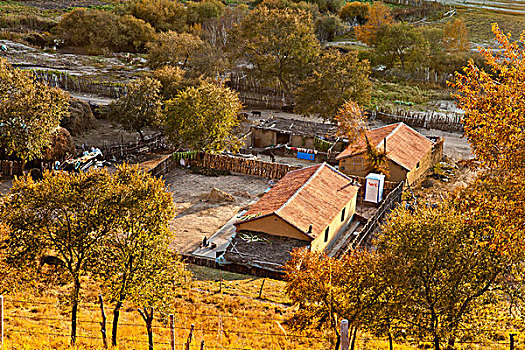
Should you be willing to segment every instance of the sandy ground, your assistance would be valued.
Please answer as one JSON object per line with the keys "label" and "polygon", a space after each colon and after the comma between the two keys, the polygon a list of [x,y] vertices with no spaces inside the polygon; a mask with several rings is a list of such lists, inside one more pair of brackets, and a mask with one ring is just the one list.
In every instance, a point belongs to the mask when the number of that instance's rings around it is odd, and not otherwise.
{"label": "sandy ground", "polygon": [[[198,247],[204,236],[210,237],[234,216],[239,210],[257,199],[257,195],[263,192],[268,186],[268,180],[259,177],[236,175],[214,177],[192,174],[186,169],[176,168],[164,177],[168,188],[172,194],[177,213],[175,218],[170,221],[170,228],[176,235],[172,246],[181,253],[192,251]],[[206,196],[214,187],[234,196],[236,203],[225,203],[213,204],[206,201]]]}
{"label": "sandy ground", "polygon": [[[111,121],[100,119],[96,119],[97,124],[95,128],[78,136],[73,137],[76,146],[81,146],[84,144],[88,147],[100,147],[131,142],[136,141],[140,138],[138,133],[130,133],[115,125]],[[145,131],[144,134],[147,135],[154,133],[151,131]]]}

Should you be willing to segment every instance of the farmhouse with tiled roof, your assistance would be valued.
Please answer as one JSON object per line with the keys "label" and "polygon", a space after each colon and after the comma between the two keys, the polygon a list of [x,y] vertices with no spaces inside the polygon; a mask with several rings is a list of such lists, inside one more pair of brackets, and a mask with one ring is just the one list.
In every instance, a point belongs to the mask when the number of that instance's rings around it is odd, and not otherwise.
{"label": "farmhouse with tiled roof", "polygon": [[[371,145],[379,149],[386,149],[388,160],[388,173],[386,179],[395,182],[406,181],[408,184],[412,184],[421,178],[433,165],[435,161],[439,160],[442,156],[442,140],[435,142],[426,137],[402,122],[389,125],[368,131],[366,135]],[[339,162],[339,170],[345,174],[364,177],[368,174],[369,170],[365,154],[366,152],[366,144],[365,137],[361,136],[355,143],[350,145],[341,153],[336,158]]]}
{"label": "farmhouse with tiled roof", "polygon": [[290,172],[283,177],[278,183],[245,213],[241,220],[235,223],[237,232],[257,232],[309,242],[312,250],[323,250],[337,234],[346,228],[350,222],[355,211],[357,194],[359,186],[354,184],[353,180],[324,162],[323,164],[318,165]]}

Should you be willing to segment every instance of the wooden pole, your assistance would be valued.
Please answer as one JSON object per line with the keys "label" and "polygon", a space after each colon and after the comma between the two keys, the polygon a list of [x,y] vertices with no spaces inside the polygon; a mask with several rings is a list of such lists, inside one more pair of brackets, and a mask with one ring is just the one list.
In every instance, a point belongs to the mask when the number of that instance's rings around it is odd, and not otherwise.
{"label": "wooden pole", "polygon": [[266,279],[263,279],[259,293],[258,298],[258,299],[262,299],[262,295],[263,289],[265,282]]}
{"label": "wooden pole", "polygon": [[200,349],[203,350],[204,350],[204,346],[205,342],[204,340],[201,340],[201,345]]}
{"label": "wooden pole", "polygon": [[515,334],[512,333],[508,336],[510,336],[510,350],[514,350],[514,345],[515,339],[514,341]]}
{"label": "wooden pole", "polygon": [[191,343],[193,334],[194,328],[195,327],[193,323],[192,325],[191,323],[190,332],[187,339],[186,346],[186,350],[189,350],[190,348]]}
{"label": "wooden pole", "polygon": [[169,318],[170,332],[171,350],[175,350],[175,338],[174,319],[174,315],[170,313]]}
{"label": "wooden pole", "polygon": [[340,342],[341,346],[340,349],[343,350],[349,350],[349,335],[348,324],[348,320],[344,319],[341,321],[340,330]]}
{"label": "wooden pole", "polygon": [[103,298],[101,294],[99,294],[99,300],[101,312],[102,320],[100,323],[101,327],[102,338],[105,350],[107,347],[106,327],[106,318],[103,301]]}
{"label": "wooden pole", "polygon": [[4,340],[4,300],[3,295],[0,295],[0,346],[3,350]]}

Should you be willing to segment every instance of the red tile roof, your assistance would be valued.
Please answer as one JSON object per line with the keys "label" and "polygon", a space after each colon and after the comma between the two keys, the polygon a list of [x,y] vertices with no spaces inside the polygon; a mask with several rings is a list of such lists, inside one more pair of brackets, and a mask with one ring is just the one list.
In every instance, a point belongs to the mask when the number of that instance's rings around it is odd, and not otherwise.
{"label": "red tile roof", "polygon": [[266,194],[246,212],[245,216],[256,216],[237,222],[236,224],[257,219],[263,216],[275,214],[306,234],[312,224],[312,232],[308,235],[314,238],[321,234],[334,218],[339,215],[341,211],[357,194],[358,186],[353,184],[353,180],[333,168],[324,162],[322,165],[318,165],[294,171],[288,173]]}
{"label": "red tile roof", "polygon": [[[384,147],[384,139],[386,139],[386,148],[388,158],[408,170],[412,170],[423,157],[430,152],[433,146],[433,142],[402,122],[389,125],[368,131],[366,134],[371,144],[379,148]],[[337,156],[338,160],[356,155],[365,152],[366,148],[366,142],[363,136],[357,142],[349,146]]]}

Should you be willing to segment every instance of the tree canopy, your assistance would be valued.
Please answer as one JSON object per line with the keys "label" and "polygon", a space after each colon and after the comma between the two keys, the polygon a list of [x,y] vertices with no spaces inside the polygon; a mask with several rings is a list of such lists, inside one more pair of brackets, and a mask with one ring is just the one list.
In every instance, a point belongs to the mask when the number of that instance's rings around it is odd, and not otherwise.
{"label": "tree canopy", "polygon": [[159,126],[161,118],[161,109],[162,105],[160,92],[161,88],[161,83],[153,78],[146,77],[131,82],[126,85],[127,93],[109,106],[111,110],[110,115],[111,119],[121,124],[125,130],[132,132],[137,132],[144,139],[143,128]]}
{"label": "tree canopy", "polygon": [[250,12],[236,28],[235,45],[239,58],[243,59],[251,65],[250,71],[263,82],[270,83],[279,82],[289,99],[291,98],[293,90],[311,68],[320,51],[320,45],[315,36],[313,19],[311,15],[304,10],[288,8],[269,8],[263,3]]}
{"label": "tree canopy", "polygon": [[372,85],[368,77],[370,72],[370,67],[368,61],[360,61],[354,52],[343,54],[335,50],[326,50],[319,57],[315,63],[315,67],[308,77],[302,81],[295,94],[295,98],[297,106],[296,111],[302,114],[319,116],[328,120],[333,119],[340,107],[346,102],[351,100],[364,105],[369,102]]}
{"label": "tree canopy", "polygon": [[0,57],[0,159],[5,159],[9,157],[13,157],[28,161],[41,157],[43,151],[49,144],[52,134],[59,126],[61,120],[68,112],[69,101],[68,94],[60,90],[49,87],[37,81],[31,72],[21,70],[14,68],[4,59]]}
{"label": "tree canopy", "polygon": [[237,94],[224,85],[204,81],[196,87],[189,87],[179,92],[176,96],[165,103],[164,116],[165,129],[168,137],[173,144],[180,147],[184,146],[193,149],[214,152],[220,152],[226,149],[238,149],[239,141],[235,133],[235,128],[239,125],[238,114],[242,107],[241,103]]}
{"label": "tree canopy", "polygon": [[497,52],[483,48],[479,49],[488,67],[488,71],[478,67],[471,59],[462,72],[456,72],[456,81],[450,84],[458,90],[455,96],[458,102],[458,107],[466,111],[463,120],[465,133],[476,157],[486,165],[492,168],[502,168],[509,170],[523,168],[525,161],[525,101],[523,97],[525,89],[525,58],[523,46],[525,42],[525,32],[521,34],[518,41],[511,41],[510,35],[505,35],[495,23],[492,28],[496,39],[502,50]]}

